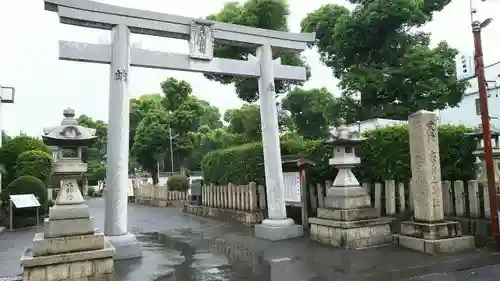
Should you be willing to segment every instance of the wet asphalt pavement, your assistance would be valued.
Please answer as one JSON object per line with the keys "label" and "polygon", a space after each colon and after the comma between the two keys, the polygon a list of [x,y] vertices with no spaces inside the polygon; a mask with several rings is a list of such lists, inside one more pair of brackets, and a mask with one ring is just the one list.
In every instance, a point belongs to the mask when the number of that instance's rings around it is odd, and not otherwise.
{"label": "wet asphalt pavement", "polygon": [[[115,263],[117,281],[226,281],[321,281],[326,280],[387,281],[394,280],[417,281],[446,281],[450,280],[471,281],[487,281],[500,280],[500,266],[488,264],[500,263],[500,258],[486,251],[478,250],[471,253],[449,256],[434,257],[395,248],[391,246],[361,251],[349,251],[337,249],[309,242],[307,237],[285,241],[273,242],[256,239],[252,234],[252,228],[185,214],[174,208],[162,208],[129,204],[129,231],[135,233],[143,248],[143,259],[120,261]],[[19,275],[21,271],[19,260],[24,248],[30,246],[34,233],[42,230],[34,228],[0,234],[0,281],[3,281],[2,277]],[[104,199],[96,199],[87,201],[95,220],[97,228],[103,229],[104,209]],[[410,278],[405,277],[423,275],[434,272],[449,272]],[[468,270],[455,271],[464,268]]]}

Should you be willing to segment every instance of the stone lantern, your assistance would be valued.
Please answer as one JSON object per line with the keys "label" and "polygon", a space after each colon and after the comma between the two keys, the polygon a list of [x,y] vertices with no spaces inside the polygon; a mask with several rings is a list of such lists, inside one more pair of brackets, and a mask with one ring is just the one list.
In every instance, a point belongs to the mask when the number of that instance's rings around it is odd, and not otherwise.
{"label": "stone lantern", "polygon": [[[485,166],[484,151],[484,146],[482,125],[481,124],[472,131],[474,132],[466,133],[464,135],[475,137],[477,145],[475,150],[473,151],[473,155],[476,156],[476,160],[475,165],[477,178],[480,183],[486,183],[487,179]],[[500,171],[498,166],[500,161],[500,145],[499,141],[500,137],[500,130],[490,123],[492,142],[492,157],[493,155],[495,182],[498,187],[500,179]]]}
{"label": "stone lantern", "polygon": [[392,243],[390,227],[391,218],[379,218],[378,211],[370,206],[370,197],[367,190],[361,186],[351,170],[362,162],[355,154],[355,148],[364,140],[357,131],[350,131],[343,119],[341,124],[336,130],[333,137],[325,143],[333,150],[333,156],[328,163],[338,169],[337,175],[332,185],[327,187],[325,203],[325,208],[317,208],[317,218],[308,219],[311,224],[311,239],[322,243],[344,248],[356,249],[383,245]]}
{"label": "stone lantern", "polygon": [[[475,164],[476,176],[479,186],[483,191],[483,199],[485,211],[485,218],[489,219],[491,218],[489,198],[488,182],[487,177],[484,155],[484,144],[482,126],[481,124],[475,128],[473,132],[467,133],[465,135],[474,137],[477,143],[476,148],[473,152],[473,154],[476,158]],[[500,135],[500,130],[490,123],[492,142],[492,147],[493,169],[495,181],[495,185],[498,193],[500,182],[500,172],[499,168],[500,156],[500,145],[499,141]]]}
{"label": "stone lantern", "polygon": [[49,209],[49,217],[45,219],[43,232],[35,234],[32,248],[27,250],[21,258],[24,274],[23,280],[55,280],[53,276],[57,276],[58,280],[112,280],[114,269],[113,257],[115,251],[113,247],[104,240],[104,234],[94,228],[93,219],[90,215],[88,207],[84,204],[84,199],[78,187],[77,181],[87,170],[87,165],[81,160],[82,148],[91,144],[96,139],[95,130],[78,125],[73,109],[67,108],[64,112],[64,118],[59,126],[44,129],[43,141],[46,145],[58,147],[52,172],[62,177],[59,192],[54,206]]}

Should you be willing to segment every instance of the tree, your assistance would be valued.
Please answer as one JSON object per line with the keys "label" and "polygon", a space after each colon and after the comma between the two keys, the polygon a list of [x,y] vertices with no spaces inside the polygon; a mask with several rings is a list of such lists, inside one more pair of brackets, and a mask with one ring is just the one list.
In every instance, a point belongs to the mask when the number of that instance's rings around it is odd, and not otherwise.
{"label": "tree", "polygon": [[212,106],[207,102],[197,98],[193,95],[191,85],[187,82],[183,80],[178,80],[174,78],[169,78],[161,83],[164,108],[167,113],[171,115],[172,121],[172,129],[183,136],[188,133],[186,132],[195,131],[202,125],[207,125],[213,128],[220,128],[222,125],[220,113],[217,108]]}
{"label": "tree", "polygon": [[191,170],[199,170],[201,161],[205,154],[214,150],[227,148],[245,143],[244,135],[231,133],[222,128],[212,130],[209,126],[205,125],[199,128],[197,132],[192,132],[188,133],[189,146],[192,152],[190,155],[187,167]]}
{"label": "tree", "polygon": [[180,81],[174,78],[169,78],[161,83],[161,87],[164,98],[164,107],[167,112],[170,112],[178,109],[178,107],[182,105],[192,94],[192,87],[187,81],[181,80]]}
{"label": "tree", "polygon": [[356,99],[349,95],[342,94],[340,97],[336,97],[330,102],[325,105],[324,112],[324,116],[328,121],[329,124],[336,127],[336,126],[340,125],[339,120],[343,119],[349,124],[355,123],[360,120],[359,118],[361,109],[360,104],[360,100]]}
{"label": "tree", "polygon": [[413,112],[422,109],[433,110],[456,106],[461,100],[467,84],[456,80],[454,57],[458,53],[445,42],[441,42],[434,48],[429,47],[429,34],[415,30],[431,20],[434,12],[440,11],[452,0],[415,1],[397,0],[393,1],[377,0],[368,1],[362,0],[351,0],[350,2],[357,5],[351,13],[346,7],[331,4],[325,5],[305,17],[301,23],[302,31],[309,32],[316,31],[317,45],[322,61],[334,70],[335,76],[341,80],[340,85],[345,95],[351,98],[360,94],[359,120],[377,117],[404,119]]}
{"label": "tree", "polygon": [[135,133],[132,151],[137,158],[138,163],[146,170],[152,174],[153,184],[158,184],[158,164],[161,163],[168,145],[168,140],[169,132],[168,134],[169,121],[166,112],[162,109],[155,108],[150,110],[138,126]]}
{"label": "tree", "polygon": [[213,129],[222,128],[223,124],[221,120],[221,114],[218,108],[209,104],[209,103],[203,100],[198,100],[203,110],[202,114],[200,117],[200,126],[204,126],[204,125],[208,126]]}
{"label": "tree", "polygon": [[224,116],[224,120],[229,123],[228,128],[228,132],[236,134],[241,134],[246,141],[249,142],[257,141],[261,140],[261,131],[260,110],[258,105],[252,104],[244,104],[241,108],[237,109],[228,110]]}
{"label": "tree", "polygon": [[130,99],[130,112],[129,143],[129,148],[132,149],[135,135],[137,128],[139,124],[145,117],[150,110],[163,108],[163,102],[164,104],[163,97],[159,94],[151,94],[147,95],[143,95],[137,99]]}
{"label": "tree", "polygon": [[0,162],[4,167],[6,171],[6,176],[2,183],[5,187],[16,178],[16,170],[15,168],[17,159],[23,152],[33,150],[46,151],[44,152],[51,153],[49,149],[45,146],[41,140],[22,134],[13,138],[0,148]]}
{"label": "tree", "polygon": [[330,120],[325,116],[327,105],[334,103],[334,97],[326,88],[307,90],[296,88],[287,94],[287,96],[282,100],[283,108],[289,111],[296,126],[297,133],[307,139],[317,139],[325,137],[329,134]]}
{"label": "tree", "polygon": [[[248,0],[242,4],[235,2],[227,3],[219,13],[208,16],[208,19],[234,24],[273,30],[288,31],[287,20],[290,13],[286,0]],[[249,102],[255,102],[258,98],[258,84],[256,78],[251,78],[235,77],[227,75],[221,75],[205,74],[206,78],[225,84],[235,83],[236,88],[236,92],[240,99]],[[250,48],[231,46],[220,44],[216,44],[214,53],[217,57],[243,60],[247,60],[249,54],[255,55],[254,50]],[[280,56],[282,64],[287,65],[300,66],[304,66],[309,69],[306,63],[298,55],[292,54],[285,54]],[[287,81],[275,81],[276,94],[283,93],[289,90],[291,85],[300,83]]]}
{"label": "tree", "polygon": [[170,147],[165,151],[164,162],[170,165],[171,161],[170,157],[173,153],[175,159],[175,163],[181,167],[191,166],[191,155],[196,155],[198,147],[192,145],[189,135],[192,132],[197,132],[200,126],[207,126],[213,129],[222,127],[221,115],[218,109],[212,106],[207,102],[199,99],[194,96],[191,85],[187,81],[169,78],[161,83],[163,98],[163,107],[168,117],[168,122],[173,136],[177,136],[174,141],[173,147],[174,151],[170,154]]}
{"label": "tree", "polygon": [[12,139],[9,135],[8,136],[6,132],[2,130],[1,133],[2,133],[1,137],[2,139],[2,143],[4,144],[11,140]]}

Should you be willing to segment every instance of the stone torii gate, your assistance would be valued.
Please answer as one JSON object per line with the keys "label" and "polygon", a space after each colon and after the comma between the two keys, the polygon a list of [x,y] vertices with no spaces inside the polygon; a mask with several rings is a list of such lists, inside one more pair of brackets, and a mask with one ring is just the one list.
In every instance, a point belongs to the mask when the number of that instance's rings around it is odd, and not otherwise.
{"label": "stone torii gate", "polygon": [[[301,34],[261,29],[122,7],[84,0],[44,0],[46,10],[58,13],[60,22],[65,24],[111,30],[113,35],[111,45],[93,44],[63,41],[59,41],[59,59],[73,61],[110,64],[110,80],[107,161],[107,183],[105,225],[104,231],[107,238],[116,249],[116,259],[141,257],[141,250],[135,236],[127,231],[127,200],[129,133],[129,111],[128,74],[130,66],[252,77],[259,77],[260,107],[264,153],[266,184],[269,218],[255,228],[255,236],[273,241],[302,236],[302,228],[286,216],[278,127],[277,111],[275,99],[274,79],[306,81],[306,68],[282,65],[279,59],[273,61],[273,55],[286,52],[299,53],[308,48],[315,39],[314,33]],[[131,48],[130,41],[130,33],[143,34],[189,40],[190,53],[186,55]],[[213,56],[214,43],[220,43],[257,48],[257,56],[249,56],[248,61],[217,58]]]}

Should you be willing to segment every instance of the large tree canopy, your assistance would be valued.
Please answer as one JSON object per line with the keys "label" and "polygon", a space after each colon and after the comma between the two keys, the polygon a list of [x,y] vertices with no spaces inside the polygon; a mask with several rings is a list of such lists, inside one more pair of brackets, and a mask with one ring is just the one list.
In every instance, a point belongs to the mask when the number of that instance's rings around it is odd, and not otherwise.
{"label": "large tree canopy", "polygon": [[[176,167],[190,165],[191,161],[201,148],[197,146],[199,142],[193,142],[192,133],[198,132],[200,127],[206,126],[209,130],[222,128],[221,114],[218,109],[207,102],[199,99],[194,96],[191,85],[186,81],[168,77],[161,85],[161,94],[149,94],[131,100],[130,121],[130,146],[132,150],[131,165],[135,167],[137,163],[152,174],[154,183],[157,183],[157,168],[172,170],[170,155],[173,154]],[[174,153],[170,152],[170,131],[173,137],[172,144]]]}
{"label": "large tree canopy", "polygon": [[296,127],[297,133],[307,139],[318,139],[328,135],[331,122],[326,118],[325,111],[328,105],[334,102],[334,96],[325,88],[309,90],[305,90],[297,88],[288,93],[282,102],[283,108],[289,111]]}
{"label": "large tree canopy", "polygon": [[[208,16],[208,19],[234,24],[274,30],[288,31],[287,24],[287,20],[290,13],[288,5],[286,0],[249,0],[243,3],[235,2],[227,3],[219,13]],[[228,84],[235,83],[237,96],[243,100],[248,102],[252,102],[258,100],[258,84],[256,78],[250,78],[236,77],[224,75],[210,75],[206,74],[207,78],[218,81],[224,84]],[[230,46],[219,44],[215,46],[215,56],[223,58],[246,60],[249,54],[255,55],[255,50],[247,48]],[[307,66],[305,62],[298,55],[292,54],[280,54],[282,64],[286,65],[301,66]],[[281,81],[275,81],[276,93],[283,93],[289,90],[293,82]],[[279,55],[275,54],[276,58]]]}
{"label": "large tree canopy", "polygon": [[247,142],[257,141],[261,141],[261,131],[260,110],[258,105],[252,104],[244,104],[241,108],[228,110],[224,115],[224,120],[229,123],[228,126],[228,132],[236,134],[240,134]]}
{"label": "large tree canopy", "polygon": [[350,2],[356,5],[352,12],[340,5],[328,4],[309,14],[301,23],[302,31],[309,32],[316,31],[317,39],[317,46],[323,62],[334,70],[335,76],[341,80],[340,85],[345,95],[351,97],[361,94],[361,100],[359,114],[361,119],[380,117],[406,119],[409,114],[420,109],[435,110],[457,105],[461,100],[467,83],[456,80],[454,58],[457,52],[445,42],[441,42],[434,48],[429,47],[429,35],[415,30],[431,20],[433,13],[441,10],[452,0],[428,0],[418,1],[396,0],[392,1],[380,0],[351,0]]}

